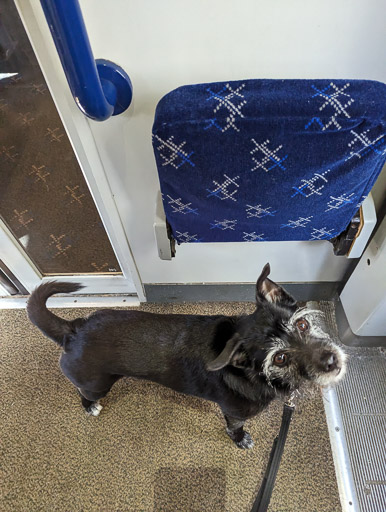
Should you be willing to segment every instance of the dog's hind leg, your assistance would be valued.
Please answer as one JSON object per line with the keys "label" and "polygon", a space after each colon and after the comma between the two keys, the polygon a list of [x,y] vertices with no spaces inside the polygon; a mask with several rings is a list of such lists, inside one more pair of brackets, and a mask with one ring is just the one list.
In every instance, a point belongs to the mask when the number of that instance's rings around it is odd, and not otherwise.
{"label": "dog's hind leg", "polygon": [[82,405],[85,409],[86,413],[92,416],[98,416],[103,407],[99,403],[99,399],[103,398],[108,393],[110,389],[104,392],[97,393],[86,390],[82,388],[77,388],[78,391],[81,398]]}
{"label": "dog's hind leg", "polygon": [[[121,376],[116,376],[109,376],[108,378],[104,378],[102,382],[99,382],[99,385],[95,388],[99,390],[98,391],[87,389],[87,387],[76,387],[79,393],[81,398],[82,404],[87,414],[94,416],[98,416],[103,407],[99,403],[100,399],[105,397],[110,390],[112,386]],[[104,389],[100,392],[99,389]]]}
{"label": "dog's hind leg", "polygon": [[81,398],[82,404],[87,414],[94,416],[98,416],[102,408],[98,401],[107,395],[114,383],[121,378],[121,376],[108,374],[102,372],[96,376],[90,376],[89,366],[81,360],[74,358],[72,354],[63,353],[60,359],[60,366],[63,373],[72,383],[76,387]]}
{"label": "dog's hind leg", "polygon": [[241,420],[225,414],[224,415],[227,425],[226,431],[229,436],[235,443],[239,448],[244,449],[249,449],[254,446],[254,442],[251,437],[249,433],[243,430],[245,420]]}

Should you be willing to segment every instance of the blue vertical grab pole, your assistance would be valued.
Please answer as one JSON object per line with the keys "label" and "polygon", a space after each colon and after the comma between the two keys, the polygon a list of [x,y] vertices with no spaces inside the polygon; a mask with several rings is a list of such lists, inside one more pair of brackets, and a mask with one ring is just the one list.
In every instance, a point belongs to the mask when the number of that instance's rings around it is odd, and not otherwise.
{"label": "blue vertical grab pole", "polygon": [[102,121],[125,111],[131,103],[132,97],[132,85],[130,79],[124,70],[112,62],[102,59],[95,60],[92,51],[78,0],[41,0],[41,4],[63,67],[68,83],[75,101],[82,112],[88,117],[97,121]]}

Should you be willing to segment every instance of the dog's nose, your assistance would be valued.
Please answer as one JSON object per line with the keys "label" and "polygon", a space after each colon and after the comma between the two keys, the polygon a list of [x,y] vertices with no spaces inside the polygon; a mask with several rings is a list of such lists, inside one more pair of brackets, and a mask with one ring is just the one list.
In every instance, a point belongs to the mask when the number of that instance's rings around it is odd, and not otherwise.
{"label": "dog's nose", "polygon": [[321,360],[322,366],[325,372],[330,372],[338,368],[338,359],[336,355],[332,352],[328,351],[325,351],[322,355]]}

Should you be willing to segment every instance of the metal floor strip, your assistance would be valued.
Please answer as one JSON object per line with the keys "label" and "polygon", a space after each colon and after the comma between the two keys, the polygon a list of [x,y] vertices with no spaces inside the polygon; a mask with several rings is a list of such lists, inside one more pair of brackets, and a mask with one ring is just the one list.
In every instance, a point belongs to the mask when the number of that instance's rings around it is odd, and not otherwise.
{"label": "metal floor strip", "polygon": [[359,512],[360,510],[354,482],[344,428],[336,391],[335,389],[331,388],[323,391],[323,397],[327,423],[330,439],[340,499],[343,512]]}
{"label": "metal floor strip", "polygon": [[343,422],[356,490],[361,512],[386,512],[386,358],[384,349],[373,348],[369,349],[350,349],[349,370],[347,376],[337,389],[337,394]]}
{"label": "metal floor strip", "polygon": [[[341,383],[334,389],[326,390],[324,397],[325,406],[343,511],[360,512],[386,512],[386,352],[384,348],[358,348],[344,347],[349,356],[347,374]],[[323,302],[318,305],[326,314],[326,319],[332,333],[337,336],[337,332],[332,303]]]}

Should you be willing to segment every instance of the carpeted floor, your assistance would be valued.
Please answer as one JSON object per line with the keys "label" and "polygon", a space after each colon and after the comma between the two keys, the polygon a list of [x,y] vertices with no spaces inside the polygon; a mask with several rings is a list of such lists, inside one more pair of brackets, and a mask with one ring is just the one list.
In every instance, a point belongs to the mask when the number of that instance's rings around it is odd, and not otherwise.
{"label": "carpeted floor", "polygon": [[[0,314],[0,366],[1,408],[0,425],[1,447],[0,462],[0,512],[81,512],[248,512],[259,487],[274,436],[279,430],[282,406],[277,402],[258,417],[248,422],[247,427],[256,442],[255,448],[248,451],[237,449],[225,434],[223,420],[217,405],[181,395],[152,383],[127,379],[119,381],[101,404],[105,406],[98,418],[87,417],[83,412],[75,389],[60,372],[58,365],[59,348],[29,323],[24,310],[2,310]],[[295,412],[269,512],[337,512],[341,510],[321,397],[304,401],[300,411]],[[161,312],[215,314],[220,312],[233,314],[251,309],[252,305],[244,303],[221,304],[145,305],[140,309]],[[56,310],[57,314],[71,318],[86,314],[89,310]]]}

